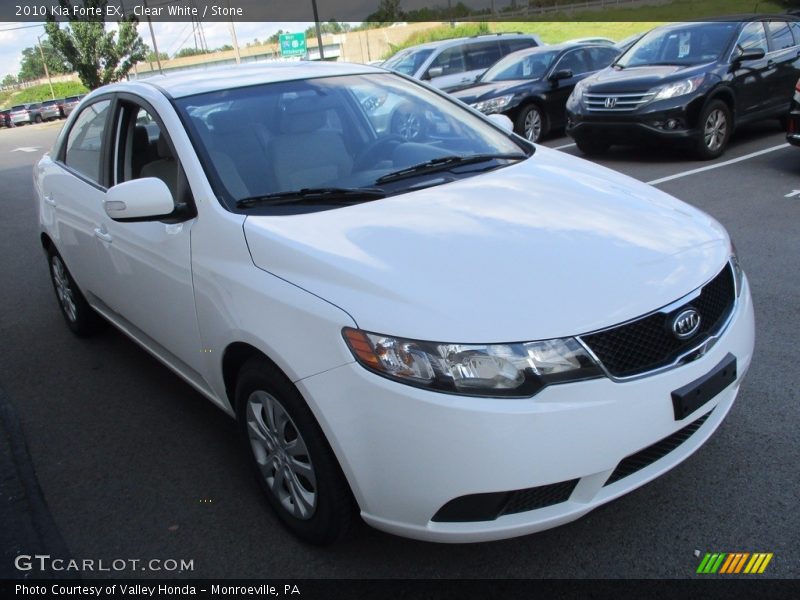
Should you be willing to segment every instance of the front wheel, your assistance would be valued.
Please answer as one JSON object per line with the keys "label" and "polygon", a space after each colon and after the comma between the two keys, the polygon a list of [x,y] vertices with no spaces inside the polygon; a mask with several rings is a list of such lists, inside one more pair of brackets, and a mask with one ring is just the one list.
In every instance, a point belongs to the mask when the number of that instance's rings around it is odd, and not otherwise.
{"label": "front wheel", "polygon": [[35,119],[34,120],[36,124],[42,123],[43,121],[43,119],[41,115],[36,115]]}
{"label": "front wheel", "polygon": [[243,366],[238,377],[236,392],[237,416],[241,440],[258,481],[270,504],[284,525],[304,541],[320,545],[333,543],[343,537],[351,523],[354,505],[347,482],[316,420],[300,394],[289,380],[273,365],[263,359],[252,359]]}
{"label": "front wheel", "polygon": [[535,105],[531,104],[522,109],[517,116],[514,129],[517,134],[533,142],[539,142],[545,132],[545,119],[539,107]]}
{"label": "front wheel", "polygon": [[701,133],[698,140],[695,153],[700,160],[707,160],[717,158],[723,154],[729,141],[732,130],[731,112],[726,103],[719,100],[714,100],[708,104],[701,115],[700,121]]}

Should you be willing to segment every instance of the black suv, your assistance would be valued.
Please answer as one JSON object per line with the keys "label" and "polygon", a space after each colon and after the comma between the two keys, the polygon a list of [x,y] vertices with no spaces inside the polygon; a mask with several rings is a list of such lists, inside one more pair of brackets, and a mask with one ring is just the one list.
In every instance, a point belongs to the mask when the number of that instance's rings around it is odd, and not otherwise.
{"label": "black suv", "polygon": [[745,22],[730,20],[675,24],[656,28],[644,36],[610,66],[578,83],[567,103],[567,133],[574,138],[580,150],[590,155],[604,152],[613,144],[652,140],[683,144],[691,147],[699,159],[717,158],[724,152],[734,128],[744,122],[767,118],[786,118],[795,85],[800,75],[800,25],[795,18],[784,16],[755,17]]}

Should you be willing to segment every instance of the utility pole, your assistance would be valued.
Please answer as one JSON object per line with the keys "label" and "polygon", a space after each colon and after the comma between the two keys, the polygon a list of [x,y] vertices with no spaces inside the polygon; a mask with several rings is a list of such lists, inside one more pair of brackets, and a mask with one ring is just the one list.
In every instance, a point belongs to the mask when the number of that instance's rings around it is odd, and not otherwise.
{"label": "utility pole", "polygon": [[[149,13],[147,17],[152,42],[157,64],[158,65],[159,73],[163,75],[163,72],[158,49],[150,15],[149,17]],[[147,0],[143,0],[144,8],[148,9]]]}
{"label": "utility pole", "polygon": [[312,0],[312,5],[317,37],[320,60],[324,60],[324,53],[322,40],[321,35],[321,30],[319,20],[317,7],[316,0]]}
{"label": "utility pole", "polygon": [[[241,63],[240,51],[233,21],[231,16],[229,25],[232,38],[235,55],[237,66]],[[228,6],[230,9],[230,0],[228,0]]]}
{"label": "utility pole", "polygon": [[47,77],[51,93],[51,98],[55,101],[55,96],[53,87],[51,79],[48,68],[46,62],[41,41],[41,36],[37,36],[38,44],[42,61],[46,76]]}

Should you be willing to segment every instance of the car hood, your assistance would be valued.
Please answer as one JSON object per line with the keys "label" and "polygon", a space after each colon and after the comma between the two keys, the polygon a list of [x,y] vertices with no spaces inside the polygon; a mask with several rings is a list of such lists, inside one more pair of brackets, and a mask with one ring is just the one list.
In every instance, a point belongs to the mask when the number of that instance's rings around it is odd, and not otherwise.
{"label": "car hood", "polygon": [[657,86],[692,77],[707,71],[708,65],[683,66],[671,65],[650,66],[630,67],[622,69],[609,67],[594,74],[584,80],[585,90],[594,93],[618,93],[647,91]]}
{"label": "car hood", "polygon": [[248,216],[243,227],[254,264],[344,309],[362,329],[416,339],[466,343],[523,341],[581,334],[634,318],[670,303],[709,281],[723,266],[729,253],[729,239],[723,227],[709,216],[645,184],[567,154],[540,147],[530,160],[455,182],[363,204],[308,214],[289,216]]}
{"label": "car hood", "polygon": [[539,80],[512,80],[510,81],[503,81],[483,83],[455,92],[451,92],[451,95],[468,104],[483,100],[497,97],[506,94],[518,92],[535,84]]}

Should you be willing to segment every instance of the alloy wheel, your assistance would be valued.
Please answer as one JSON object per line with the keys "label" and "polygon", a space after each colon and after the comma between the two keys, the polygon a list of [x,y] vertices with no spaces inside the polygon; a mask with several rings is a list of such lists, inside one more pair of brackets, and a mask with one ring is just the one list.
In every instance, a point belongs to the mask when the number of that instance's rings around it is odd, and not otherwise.
{"label": "alloy wheel", "polygon": [[313,515],[317,505],[317,477],[305,442],[294,422],[283,406],[275,397],[264,391],[256,390],[247,399],[247,429],[253,454],[268,488],[288,513],[299,520],[309,520]]}
{"label": "alloy wheel", "polygon": [[77,318],[77,309],[73,292],[65,267],[59,256],[54,255],[51,260],[51,270],[56,291],[59,301],[67,317],[71,322],[75,322]]}
{"label": "alloy wheel", "polygon": [[721,109],[714,109],[708,114],[704,128],[704,139],[706,147],[713,152],[718,151],[722,146],[727,134],[727,117]]}
{"label": "alloy wheel", "polygon": [[527,139],[534,142],[538,141],[541,135],[542,127],[542,121],[540,113],[537,109],[533,108],[526,114],[524,121],[524,132]]}

